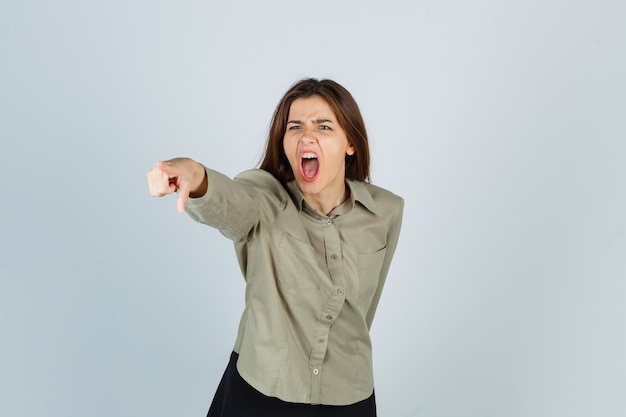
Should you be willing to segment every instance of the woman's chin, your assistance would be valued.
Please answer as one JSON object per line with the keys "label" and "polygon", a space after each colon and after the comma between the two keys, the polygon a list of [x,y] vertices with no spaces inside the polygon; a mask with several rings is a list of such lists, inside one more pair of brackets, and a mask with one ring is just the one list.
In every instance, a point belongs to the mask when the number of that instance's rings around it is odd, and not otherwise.
{"label": "woman's chin", "polygon": [[300,177],[297,182],[298,186],[303,194],[317,194],[320,190],[320,185],[319,178],[310,179],[305,177]]}

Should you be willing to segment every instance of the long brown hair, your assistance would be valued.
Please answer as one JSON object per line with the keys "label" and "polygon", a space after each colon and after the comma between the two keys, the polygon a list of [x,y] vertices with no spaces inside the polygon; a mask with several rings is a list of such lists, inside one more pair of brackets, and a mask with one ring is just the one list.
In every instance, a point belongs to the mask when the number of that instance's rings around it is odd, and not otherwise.
{"label": "long brown hair", "polygon": [[340,125],[346,133],[348,141],[354,146],[355,151],[354,155],[346,155],[346,167],[345,178],[351,180],[370,181],[369,170],[370,160],[368,140],[364,122],[357,104],[351,94],[339,84],[331,80],[325,79],[319,80],[311,78],[301,80],[294,84],[286,93],[280,101],[274,113],[270,128],[264,156],[259,168],[271,173],[280,181],[285,183],[295,178],[283,148],[283,142],[291,104],[297,99],[318,96],[325,100],[333,111]]}

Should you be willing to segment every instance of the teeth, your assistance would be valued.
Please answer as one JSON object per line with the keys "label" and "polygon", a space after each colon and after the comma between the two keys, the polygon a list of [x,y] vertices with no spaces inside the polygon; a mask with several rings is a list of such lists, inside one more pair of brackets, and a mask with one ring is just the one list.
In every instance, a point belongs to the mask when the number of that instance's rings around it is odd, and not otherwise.
{"label": "teeth", "polygon": [[307,159],[317,159],[316,155],[312,153],[304,153],[302,156],[302,158]]}

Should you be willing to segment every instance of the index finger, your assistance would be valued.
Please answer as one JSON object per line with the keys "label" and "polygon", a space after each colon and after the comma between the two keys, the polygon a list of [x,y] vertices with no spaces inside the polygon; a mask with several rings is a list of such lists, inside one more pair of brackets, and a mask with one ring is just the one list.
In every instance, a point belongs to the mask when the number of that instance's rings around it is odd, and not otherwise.
{"label": "index finger", "polygon": [[181,181],[178,185],[177,209],[179,213],[184,213],[187,202],[189,198],[190,190],[189,186],[186,181]]}

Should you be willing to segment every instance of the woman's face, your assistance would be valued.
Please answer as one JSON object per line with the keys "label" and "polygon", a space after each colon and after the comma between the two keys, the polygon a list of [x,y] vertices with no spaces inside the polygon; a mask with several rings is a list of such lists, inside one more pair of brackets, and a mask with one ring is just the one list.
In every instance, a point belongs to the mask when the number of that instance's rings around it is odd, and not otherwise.
{"label": "woman's face", "polygon": [[342,197],[345,190],[345,155],[353,155],[355,151],[354,147],[348,140],[346,134],[338,122],[336,116],[326,101],[317,95],[312,97],[296,99],[291,105],[283,143],[284,151],[288,159],[297,184],[304,196],[314,195],[318,198],[327,196],[331,198],[340,193]]}

